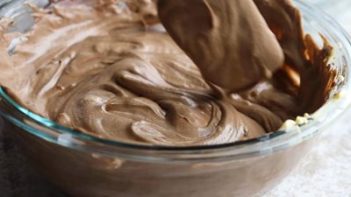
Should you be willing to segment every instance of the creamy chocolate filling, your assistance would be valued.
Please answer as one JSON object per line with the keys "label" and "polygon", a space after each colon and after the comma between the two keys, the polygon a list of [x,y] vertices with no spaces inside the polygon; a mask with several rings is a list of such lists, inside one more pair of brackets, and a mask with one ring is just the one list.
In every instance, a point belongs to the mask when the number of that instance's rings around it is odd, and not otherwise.
{"label": "creamy chocolate filling", "polygon": [[68,127],[103,138],[124,142],[176,146],[220,144],[255,138],[279,129],[285,120],[292,119],[298,115],[314,112],[325,102],[333,85],[335,73],[327,64],[332,49],[325,40],[324,48],[319,49],[310,36],[303,36],[300,12],[287,0],[258,0],[252,1],[194,0],[190,1],[162,0],[158,2],[162,22],[170,34],[163,30],[158,18],[155,1],[117,1],[118,4],[105,0],[86,5],[66,6],[65,2],[44,10],[35,10],[36,23],[32,30],[23,36],[23,42],[18,44],[13,55],[8,55],[6,49],[14,34],[1,29],[0,56],[0,83],[15,100],[32,111]]}

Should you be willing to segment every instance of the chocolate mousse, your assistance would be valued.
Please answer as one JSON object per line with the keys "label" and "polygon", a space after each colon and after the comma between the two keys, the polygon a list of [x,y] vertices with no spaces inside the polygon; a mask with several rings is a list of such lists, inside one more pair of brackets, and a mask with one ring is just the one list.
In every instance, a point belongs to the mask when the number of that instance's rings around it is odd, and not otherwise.
{"label": "chocolate mousse", "polygon": [[[279,129],[285,121],[307,113],[312,113],[324,104],[334,83],[335,72],[327,63],[333,49],[324,38],[324,46],[320,49],[309,35],[305,35],[302,28],[300,12],[292,4],[290,0],[239,0],[235,1],[215,0],[175,0],[111,1],[93,1],[88,5],[68,6],[71,2],[62,2],[46,9],[35,9],[36,24],[27,34],[7,33],[5,28],[12,24],[2,21],[3,30],[0,30],[0,84],[19,104],[40,115],[68,127],[101,138],[137,144],[147,144],[173,146],[211,145],[228,143],[256,138]],[[20,36],[19,42],[13,52],[8,55],[7,49],[12,38]]]}

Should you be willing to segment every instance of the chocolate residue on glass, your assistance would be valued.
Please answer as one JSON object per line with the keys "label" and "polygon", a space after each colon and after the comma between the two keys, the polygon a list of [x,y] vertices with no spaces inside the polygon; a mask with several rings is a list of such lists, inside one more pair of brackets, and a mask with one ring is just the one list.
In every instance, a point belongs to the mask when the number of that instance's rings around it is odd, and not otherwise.
{"label": "chocolate residue on glass", "polygon": [[[160,10],[169,10],[167,14],[160,12],[162,20],[172,37],[159,25],[155,2],[150,0],[138,1],[127,0],[115,4],[110,1],[100,1],[87,5],[66,6],[65,2],[44,10],[35,10],[36,24],[31,31],[23,35],[13,54],[9,56],[6,50],[14,34],[5,32],[7,24],[1,31],[0,54],[0,83],[13,98],[22,105],[32,111],[68,127],[103,138],[124,142],[179,146],[218,144],[250,139],[275,131],[280,128],[284,121],[306,113],[312,113],[324,104],[334,83],[335,73],[327,64],[332,48],[325,39],[323,48],[319,49],[310,36],[304,36],[302,28],[300,12],[287,0],[255,0],[254,4],[249,1],[222,1],[206,0],[206,12],[214,15],[197,15],[200,11],[181,5],[197,17],[209,17],[209,21],[200,22],[196,20],[167,18],[168,14],[176,13],[176,5],[170,9],[160,6]],[[215,8],[228,4],[228,10],[221,13]],[[194,40],[198,32],[206,42],[198,42]],[[231,21],[225,16],[232,16],[239,19]],[[238,46],[232,45],[240,41]],[[240,12],[239,7],[246,11]],[[183,21],[187,24],[177,24]],[[229,74],[236,74],[232,78]],[[201,1],[188,1],[194,3]]]}

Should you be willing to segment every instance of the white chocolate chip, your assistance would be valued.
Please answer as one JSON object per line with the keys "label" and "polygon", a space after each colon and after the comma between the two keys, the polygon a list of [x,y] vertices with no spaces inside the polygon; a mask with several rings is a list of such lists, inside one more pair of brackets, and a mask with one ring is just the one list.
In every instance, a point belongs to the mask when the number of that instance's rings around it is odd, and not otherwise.
{"label": "white chocolate chip", "polygon": [[303,125],[308,123],[308,118],[300,116],[299,115],[296,119],[297,126],[298,125]]}

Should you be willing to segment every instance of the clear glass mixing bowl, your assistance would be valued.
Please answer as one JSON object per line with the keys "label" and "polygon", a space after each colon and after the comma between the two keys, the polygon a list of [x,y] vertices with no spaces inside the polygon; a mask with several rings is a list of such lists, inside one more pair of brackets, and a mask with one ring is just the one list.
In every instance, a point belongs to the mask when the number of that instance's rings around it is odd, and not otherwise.
{"label": "clear glass mixing bowl", "polygon": [[[295,0],[296,5],[302,10],[305,30],[318,40],[320,32],[329,40],[334,49],[334,54],[330,62],[344,79],[333,92],[328,101],[322,108],[312,115],[313,119],[308,124],[287,130],[283,130],[249,141],[203,147],[171,147],[144,145],[137,145],[101,139],[66,128],[35,114],[20,106],[9,97],[6,92],[0,89],[0,114],[6,121],[5,131],[13,135],[31,160],[36,168],[54,184],[72,196],[162,196],[177,197],[184,196],[188,197],[195,196],[207,197],[218,196],[251,196],[270,190],[282,180],[299,162],[313,145],[318,142],[318,136],[330,124],[343,113],[351,101],[350,90],[351,41],[346,32],[331,18],[322,12],[300,0]],[[21,17],[21,12],[15,12],[11,11]],[[25,27],[19,24],[15,27]]]}

